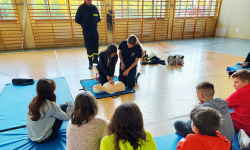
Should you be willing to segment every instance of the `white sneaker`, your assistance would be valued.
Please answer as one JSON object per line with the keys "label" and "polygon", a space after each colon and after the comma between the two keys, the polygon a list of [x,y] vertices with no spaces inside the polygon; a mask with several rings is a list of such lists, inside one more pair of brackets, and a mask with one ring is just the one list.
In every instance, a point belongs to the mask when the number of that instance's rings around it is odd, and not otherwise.
{"label": "white sneaker", "polygon": [[250,139],[243,129],[240,129],[238,136],[238,140],[240,147],[241,150],[245,148],[249,148]]}

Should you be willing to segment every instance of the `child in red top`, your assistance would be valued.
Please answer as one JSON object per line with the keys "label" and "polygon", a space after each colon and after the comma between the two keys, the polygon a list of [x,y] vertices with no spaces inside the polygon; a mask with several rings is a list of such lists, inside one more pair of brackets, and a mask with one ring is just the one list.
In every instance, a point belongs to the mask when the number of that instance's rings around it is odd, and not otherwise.
{"label": "child in red top", "polygon": [[235,129],[236,132],[239,132],[240,129],[243,129],[249,136],[250,134],[250,89],[250,71],[244,70],[240,70],[231,75],[231,79],[232,78],[234,82],[234,86],[236,90],[233,94],[226,99],[227,102],[228,100],[228,106],[229,108],[233,108],[234,110],[231,114],[231,115]]}
{"label": "child in red top", "polygon": [[219,112],[214,109],[206,107],[195,107],[191,112],[190,117],[192,121],[192,129],[195,134],[188,134],[186,138],[182,138],[178,143],[177,146],[177,150],[229,150],[231,145],[230,141],[226,139],[223,135],[219,133],[218,128],[220,127],[221,121],[221,116]]}

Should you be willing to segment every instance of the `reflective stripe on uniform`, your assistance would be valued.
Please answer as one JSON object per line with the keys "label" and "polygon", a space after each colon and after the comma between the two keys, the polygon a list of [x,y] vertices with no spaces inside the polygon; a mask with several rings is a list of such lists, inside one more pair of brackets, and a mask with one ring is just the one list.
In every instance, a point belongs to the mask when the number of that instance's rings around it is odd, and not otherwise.
{"label": "reflective stripe on uniform", "polygon": [[93,53],[93,55],[98,55],[98,53]]}
{"label": "reflective stripe on uniform", "polygon": [[88,57],[93,57],[93,53],[92,55],[88,55]]}
{"label": "reflective stripe on uniform", "polygon": [[98,16],[98,14],[93,14],[93,16]]}

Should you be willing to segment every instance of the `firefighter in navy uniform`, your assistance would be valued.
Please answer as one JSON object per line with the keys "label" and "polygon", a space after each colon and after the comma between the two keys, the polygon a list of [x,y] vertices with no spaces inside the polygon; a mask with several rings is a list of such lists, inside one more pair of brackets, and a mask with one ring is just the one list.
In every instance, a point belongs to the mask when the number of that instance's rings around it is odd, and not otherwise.
{"label": "firefighter in navy uniform", "polygon": [[78,8],[75,18],[75,22],[81,25],[83,32],[85,47],[86,47],[89,61],[89,69],[92,69],[93,67],[93,63],[98,63],[98,59],[99,39],[99,34],[97,28],[98,27],[97,23],[100,21],[101,21],[99,12],[96,6],[92,5],[92,0],[85,0],[85,2],[81,5]]}

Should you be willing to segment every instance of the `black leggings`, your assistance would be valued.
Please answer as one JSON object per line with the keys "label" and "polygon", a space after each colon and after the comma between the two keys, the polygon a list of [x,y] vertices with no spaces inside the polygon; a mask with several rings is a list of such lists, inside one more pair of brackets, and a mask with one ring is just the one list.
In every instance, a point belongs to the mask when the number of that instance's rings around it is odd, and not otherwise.
{"label": "black leggings", "polygon": [[98,81],[99,79],[99,81],[102,85],[108,82],[109,82],[107,78],[102,70],[98,70],[99,76]]}
{"label": "black leggings", "polygon": [[135,86],[135,82],[136,70],[137,72],[136,66],[130,70],[127,76],[123,76],[123,72],[128,68],[126,68],[123,70],[122,71],[120,67],[119,74],[119,81],[123,82],[125,85],[126,86],[130,87],[128,88],[133,88]]}
{"label": "black leggings", "polygon": [[[43,143],[47,142],[52,141],[55,139],[56,139],[57,136],[63,122],[63,121],[56,118],[55,122],[52,128],[52,132],[51,135],[42,141],[38,143]],[[67,106],[68,105],[64,104],[60,106],[61,110],[64,112],[66,112]]]}
{"label": "black leggings", "polygon": [[186,123],[182,121],[176,121],[174,124],[175,129],[178,134],[186,138],[187,135],[190,134],[194,134],[194,131],[193,133],[191,125],[192,121],[190,120]]}

